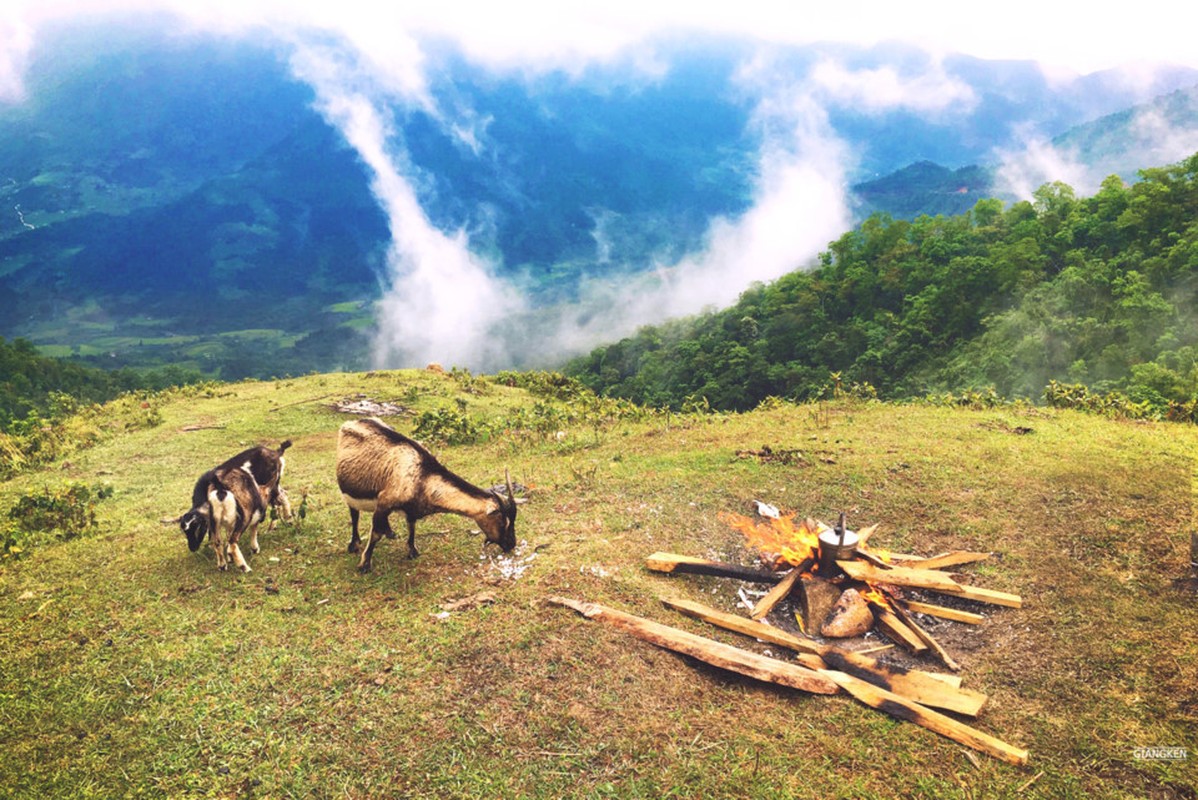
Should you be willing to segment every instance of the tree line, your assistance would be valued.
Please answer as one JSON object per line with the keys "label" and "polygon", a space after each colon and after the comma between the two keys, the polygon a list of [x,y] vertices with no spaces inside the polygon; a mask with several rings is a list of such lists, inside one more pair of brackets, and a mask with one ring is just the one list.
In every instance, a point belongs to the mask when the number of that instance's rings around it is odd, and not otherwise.
{"label": "tree line", "polygon": [[1112,175],[1092,197],[1080,197],[1065,183],[1044,184],[1030,201],[979,200],[966,214],[900,220],[878,213],[830,244],[814,269],[795,271],[767,285],[754,285],[730,308],[652,327],[572,361],[565,370],[597,392],[649,404],[678,407],[689,398],[704,397],[715,408],[743,411],[771,396],[802,400],[819,396],[835,372],[839,381],[872,385],[882,397],[896,399],[950,391],[993,390],[1006,397],[1039,400],[1050,381],[1069,381],[1102,392],[1115,391],[1163,410],[1171,402],[1193,404],[1198,388],[1198,160],[1197,154],[1175,165],[1142,170],[1138,181],[1128,186]]}

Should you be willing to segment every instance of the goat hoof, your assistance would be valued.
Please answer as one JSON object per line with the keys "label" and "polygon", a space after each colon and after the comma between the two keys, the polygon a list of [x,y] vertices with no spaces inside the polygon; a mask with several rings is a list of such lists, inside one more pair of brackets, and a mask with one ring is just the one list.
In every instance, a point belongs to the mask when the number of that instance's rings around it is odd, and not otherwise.
{"label": "goat hoof", "polygon": [[359,574],[366,574],[372,572],[372,566],[369,564],[365,564],[363,565],[359,565],[358,570]]}
{"label": "goat hoof", "polygon": [[255,546],[251,548],[251,553],[255,555],[259,553],[260,552],[260,548],[261,547]]}
{"label": "goat hoof", "polygon": [[347,553],[355,554],[360,552],[360,547],[358,542],[350,542],[347,548]]}
{"label": "goat hoof", "polygon": [[419,552],[413,548],[409,550],[408,557],[410,559],[414,559],[419,556]]}
{"label": "goat hoof", "polygon": [[243,573],[248,573],[252,572],[252,568],[250,566],[246,565],[240,568]]}

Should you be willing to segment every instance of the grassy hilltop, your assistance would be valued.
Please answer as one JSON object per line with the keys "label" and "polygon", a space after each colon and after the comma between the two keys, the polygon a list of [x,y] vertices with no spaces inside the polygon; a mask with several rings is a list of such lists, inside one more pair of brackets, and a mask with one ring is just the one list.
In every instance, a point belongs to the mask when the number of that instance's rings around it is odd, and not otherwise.
{"label": "grassy hilltop", "polygon": [[[104,487],[91,532],[74,538],[34,537],[0,565],[0,795],[25,798],[144,796],[289,797],[1116,797],[1193,798],[1198,790],[1198,599],[1173,585],[1187,570],[1197,428],[1014,407],[978,411],[845,400],[816,405],[777,404],[745,414],[660,414],[569,403],[490,380],[415,371],[332,375],[181,390],[162,398],[157,426],[104,435],[96,446],[0,484],[0,511],[71,481]],[[1002,556],[968,569],[982,586],[1023,594],[1024,609],[981,608],[988,618],[976,631],[947,638],[968,686],[991,694],[977,727],[1031,751],[1027,767],[1014,768],[840,697],[809,696],[732,677],[541,603],[551,593],[597,601],[758,651],[766,646],[709,629],[660,607],[658,595],[680,595],[732,611],[738,584],[729,580],[648,573],[642,559],[657,549],[750,563],[740,536],[716,517],[722,511],[750,512],[754,498],[826,519],[843,509],[858,523],[880,522],[877,545],[928,555],[954,548],[994,551]],[[424,430],[482,432],[475,443],[432,445],[445,464],[480,486],[501,482],[505,466],[529,490],[516,527],[521,544],[509,558],[484,549],[469,520],[434,516],[418,526],[419,560],[408,561],[402,541],[382,542],[365,577],[345,550],[349,521],[332,476],[336,430],[345,418],[324,404],[359,393],[426,413]],[[296,506],[307,491],[306,519],[264,534],[250,574],[217,573],[208,546],[192,555],[178,530],[158,522],[186,511],[194,478],[244,446],[293,439],[284,482]],[[803,452],[789,466],[736,456],[766,446]],[[1186,747],[1187,761],[1136,760],[1139,746]],[[492,591],[494,604],[445,613],[442,603]],[[415,417],[398,417],[395,426],[412,433]]]}

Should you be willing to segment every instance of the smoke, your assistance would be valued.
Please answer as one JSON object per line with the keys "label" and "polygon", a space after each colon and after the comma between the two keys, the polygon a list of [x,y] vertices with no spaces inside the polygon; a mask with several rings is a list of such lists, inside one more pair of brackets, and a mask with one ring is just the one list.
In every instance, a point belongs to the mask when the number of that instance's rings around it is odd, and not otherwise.
{"label": "smoke", "polygon": [[[1159,103],[1136,111],[1124,125],[1102,126],[1065,144],[1056,145],[1041,136],[1025,133],[1020,148],[999,152],[1000,166],[996,174],[996,190],[1007,196],[1030,201],[1035,190],[1046,183],[1056,181],[1068,184],[1080,195],[1094,194],[1108,176],[1116,175],[1128,181],[1135,180],[1138,170],[1147,166],[1162,166],[1178,162],[1198,151],[1198,130],[1188,123],[1187,95],[1179,93],[1166,100],[1174,100],[1174,106]],[[1198,108],[1198,91],[1191,91],[1190,104]]]}

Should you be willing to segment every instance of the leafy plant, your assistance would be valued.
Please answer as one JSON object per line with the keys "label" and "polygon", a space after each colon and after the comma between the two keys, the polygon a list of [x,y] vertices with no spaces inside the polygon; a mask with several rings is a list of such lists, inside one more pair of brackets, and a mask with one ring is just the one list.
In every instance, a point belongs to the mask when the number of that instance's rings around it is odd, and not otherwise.
{"label": "leafy plant", "polygon": [[96,504],[114,494],[111,486],[99,485],[90,486],[77,482],[69,482],[53,489],[48,487],[23,494],[9,511],[7,524],[3,536],[3,557],[22,555],[30,541],[40,537],[51,536],[61,540],[68,540],[87,534],[96,524]]}
{"label": "leafy plant", "polygon": [[414,431],[415,438],[452,445],[473,444],[489,436],[492,432],[490,424],[476,420],[460,408],[440,408],[430,411],[421,412],[416,419]]}

